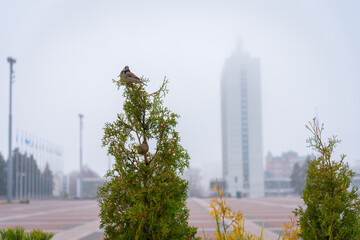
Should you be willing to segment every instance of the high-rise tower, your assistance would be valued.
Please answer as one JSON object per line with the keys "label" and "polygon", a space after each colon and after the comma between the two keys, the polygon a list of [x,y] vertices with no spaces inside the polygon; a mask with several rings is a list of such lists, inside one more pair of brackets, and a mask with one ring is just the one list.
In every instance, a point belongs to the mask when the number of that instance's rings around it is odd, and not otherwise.
{"label": "high-rise tower", "polygon": [[264,197],[264,179],[263,162],[262,139],[262,121],[261,98],[260,59],[252,58],[240,48],[226,60],[223,71],[221,83],[222,130],[223,176],[226,182],[226,192],[231,196]]}

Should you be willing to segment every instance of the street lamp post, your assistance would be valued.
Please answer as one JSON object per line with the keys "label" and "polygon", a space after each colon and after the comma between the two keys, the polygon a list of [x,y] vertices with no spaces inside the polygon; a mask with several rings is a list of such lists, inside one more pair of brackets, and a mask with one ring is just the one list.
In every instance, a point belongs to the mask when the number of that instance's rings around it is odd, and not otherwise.
{"label": "street lamp post", "polygon": [[13,66],[16,62],[15,58],[10,57],[6,58],[10,65],[10,90],[9,99],[10,97],[9,106],[9,143],[8,162],[8,166],[7,189],[7,200],[9,203],[12,202],[12,175],[13,171],[12,162],[12,145],[11,147],[12,141],[12,94],[13,74]]}
{"label": "street lamp post", "polygon": [[82,120],[84,116],[83,114],[79,114],[80,122],[80,175],[79,179],[80,177],[79,186],[79,198],[82,199],[83,195],[83,178],[82,174],[83,176],[82,169],[82,126],[83,128],[82,124]]}

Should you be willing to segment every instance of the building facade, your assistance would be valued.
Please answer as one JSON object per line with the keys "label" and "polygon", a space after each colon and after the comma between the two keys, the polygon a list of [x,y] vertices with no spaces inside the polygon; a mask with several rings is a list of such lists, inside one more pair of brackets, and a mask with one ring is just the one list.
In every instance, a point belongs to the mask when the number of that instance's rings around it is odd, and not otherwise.
{"label": "building facade", "polygon": [[226,60],[223,70],[221,82],[222,133],[222,144],[223,176],[226,183],[226,187],[225,191],[228,196],[235,197],[260,197],[264,196],[264,175],[262,141],[262,120],[261,97],[260,60],[257,58],[253,58],[239,48],[231,57]]}
{"label": "building facade", "polygon": [[[97,192],[98,194],[99,187],[103,185],[105,181],[105,179],[96,177],[87,177],[82,179],[82,198],[87,199],[95,199],[97,196]],[[77,197],[80,198],[80,178],[78,178],[77,181]]]}
{"label": "building facade", "polygon": [[266,162],[265,169],[265,196],[269,197],[278,196],[290,196],[294,195],[294,189],[291,185],[291,177],[295,164],[298,164],[301,169],[308,159],[312,159],[316,156],[312,155],[306,156],[299,156],[295,151],[289,151],[284,153],[280,156],[274,156],[269,152],[265,158]]}

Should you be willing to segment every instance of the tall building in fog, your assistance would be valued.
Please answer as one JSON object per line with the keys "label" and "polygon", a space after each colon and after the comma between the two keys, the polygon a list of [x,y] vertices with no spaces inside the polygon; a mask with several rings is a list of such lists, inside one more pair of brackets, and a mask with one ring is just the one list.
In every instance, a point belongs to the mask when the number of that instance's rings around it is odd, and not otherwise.
{"label": "tall building in fog", "polygon": [[250,197],[260,197],[264,196],[264,176],[263,161],[262,138],[262,121],[261,98],[260,61],[258,58],[253,58],[239,47],[231,57],[226,60],[223,70],[221,82],[222,133],[222,141],[223,177],[226,183],[226,193],[233,197],[245,196]]}

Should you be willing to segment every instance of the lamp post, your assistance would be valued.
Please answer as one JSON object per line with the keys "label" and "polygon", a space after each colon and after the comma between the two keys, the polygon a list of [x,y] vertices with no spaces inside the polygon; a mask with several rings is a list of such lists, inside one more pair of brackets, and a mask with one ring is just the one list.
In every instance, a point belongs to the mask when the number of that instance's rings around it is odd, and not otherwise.
{"label": "lamp post", "polygon": [[13,74],[13,66],[16,62],[15,58],[9,57],[7,59],[10,65],[10,89],[9,99],[10,97],[9,106],[9,140],[8,165],[7,189],[7,200],[9,203],[12,202],[12,175],[13,171],[12,162],[12,145],[11,147],[12,141],[12,94]]}
{"label": "lamp post", "polygon": [[79,186],[79,198],[82,199],[83,195],[83,184],[82,167],[82,126],[83,128],[82,124],[82,120],[84,116],[83,114],[79,114],[80,122],[80,150],[79,148],[80,152],[80,175],[79,179],[80,177]]}

